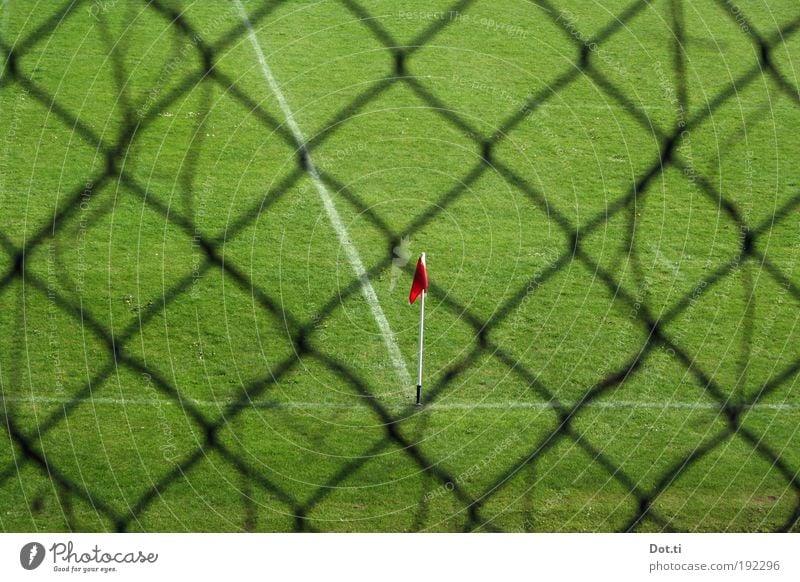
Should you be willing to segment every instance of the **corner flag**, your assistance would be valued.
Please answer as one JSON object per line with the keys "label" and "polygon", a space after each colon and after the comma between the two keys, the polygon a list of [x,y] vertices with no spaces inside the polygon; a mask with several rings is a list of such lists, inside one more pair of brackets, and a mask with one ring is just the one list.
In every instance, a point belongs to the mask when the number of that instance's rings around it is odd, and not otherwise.
{"label": "corner flag", "polygon": [[413,281],[409,296],[409,303],[413,304],[419,295],[428,290],[428,279],[425,261],[425,254],[423,253],[419,259],[416,268]]}
{"label": "corner flag", "polygon": [[417,298],[421,295],[421,300],[419,334],[418,375],[418,380],[416,394],[416,404],[421,406],[422,373],[423,351],[424,315],[425,307],[425,298],[429,283],[427,273],[425,258],[425,253],[422,253],[417,264],[412,285],[409,296],[409,303],[413,304]]}

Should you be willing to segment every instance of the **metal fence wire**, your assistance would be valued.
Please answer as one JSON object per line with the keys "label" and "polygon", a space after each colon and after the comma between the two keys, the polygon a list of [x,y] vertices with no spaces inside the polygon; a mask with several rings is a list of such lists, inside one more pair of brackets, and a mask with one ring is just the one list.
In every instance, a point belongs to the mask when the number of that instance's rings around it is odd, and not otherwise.
{"label": "metal fence wire", "polygon": [[[230,221],[225,236],[229,241],[291,192],[308,171],[306,158],[348,124],[350,118],[397,85],[404,86],[430,106],[430,110],[471,139],[481,156],[458,186],[440,195],[439,201],[410,225],[407,232],[395,232],[378,220],[373,226],[385,236],[386,258],[368,271],[372,277],[392,266],[392,251],[404,237],[436,219],[486,173],[492,171],[548,215],[569,242],[546,272],[535,274],[536,291],[576,263],[595,273],[610,293],[636,311],[635,322],[645,337],[636,356],[589,387],[576,403],[561,402],[536,372],[493,340],[490,333],[510,317],[530,293],[534,274],[487,321],[434,285],[429,293],[473,329],[474,349],[425,393],[426,402],[434,404],[472,360],[488,357],[552,405],[560,420],[554,431],[531,445],[520,464],[509,467],[481,494],[472,496],[422,443],[412,442],[398,428],[398,418],[377,397],[364,400],[383,421],[385,435],[370,450],[377,451],[392,445],[443,487],[464,516],[464,530],[493,529],[481,510],[523,466],[533,467],[549,451],[564,441],[585,452],[602,471],[638,501],[621,531],[681,529],[653,506],[682,473],[732,440],[750,449],[780,475],[796,500],[776,530],[795,531],[800,517],[800,469],[786,460],[781,450],[742,423],[743,414],[766,397],[790,386],[800,368],[796,359],[751,397],[731,399],[726,388],[698,366],[692,350],[665,332],[665,326],[685,312],[697,300],[729,278],[742,263],[752,262],[800,302],[800,287],[760,249],[760,238],[792,217],[800,205],[800,189],[759,224],[749,224],[740,206],[718,189],[714,176],[696,175],[698,188],[740,232],[740,254],[713,268],[701,289],[696,287],[659,315],[584,250],[583,241],[615,218],[634,216],[637,204],[667,169],[687,170],[677,152],[686,131],[698,126],[752,84],[770,82],[796,107],[800,107],[800,93],[772,59],[800,30],[800,14],[773,34],[762,35],[748,18],[746,5],[731,11],[730,2],[716,0],[734,22],[747,28],[758,55],[747,72],[708,100],[708,106],[666,131],[653,124],[647,112],[615,85],[597,64],[598,49],[650,7],[650,1],[634,0],[594,35],[575,34],[574,25],[563,18],[559,7],[543,0],[529,6],[561,29],[573,45],[575,60],[548,88],[530,96],[525,107],[511,112],[493,135],[482,136],[469,120],[453,110],[405,68],[409,58],[454,24],[452,19],[433,19],[411,43],[401,45],[362,0],[338,0],[391,55],[392,70],[340,110],[308,144],[297,143],[284,124],[261,106],[259,100],[214,66],[219,55],[249,34],[244,22],[233,22],[217,41],[208,40],[179,9],[161,0],[142,3],[170,23],[176,35],[189,42],[199,67],[186,73],[180,85],[155,97],[142,117],[130,108],[118,135],[103,134],[47,90],[21,62],[26,53],[48,42],[51,32],[93,4],[87,0],[69,0],[23,39],[0,38],[3,63],[0,91],[22,90],[61,121],[74,137],[100,153],[106,164],[96,175],[74,176],[75,184],[53,217],[38,225],[21,246],[0,230],[0,242],[8,267],[0,276],[0,293],[17,283],[30,293],[46,294],[59,310],[101,341],[111,360],[98,375],[27,430],[19,422],[12,402],[4,402],[4,426],[15,450],[1,452],[0,488],[9,486],[27,466],[45,476],[65,505],[73,498],[90,505],[119,531],[134,530],[139,517],[213,451],[245,481],[244,497],[259,489],[282,501],[293,515],[295,531],[314,530],[308,516],[349,476],[372,463],[372,454],[347,462],[314,494],[303,500],[255,468],[218,438],[220,430],[247,409],[246,403],[260,398],[301,361],[315,361],[364,395],[375,391],[347,365],[313,347],[308,336],[328,319],[342,301],[359,293],[360,285],[355,277],[309,322],[288,314],[274,290],[255,284],[244,267],[223,256],[220,239],[199,234],[193,219],[172,209],[133,176],[125,161],[138,137],[159,115],[199,86],[216,85],[255,116],[263,127],[297,152],[297,168],[255,208],[245,208]],[[210,421],[168,378],[133,355],[126,347],[169,306],[187,299],[193,276],[178,281],[124,333],[113,333],[80,304],[56,291],[27,266],[26,258],[35,248],[47,245],[79,210],[84,198],[111,183],[121,183],[169,223],[193,239],[202,253],[201,272],[217,271],[253,296],[262,310],[294,321],[293,354],[264,377],[250,381],[240,389],[240,399],[227,405],[218,420]],[[580,79],[590,79],[602,93],[660,142],[660,157],[600,213],[577,229],[566,215],[547,203],[539,189],[492,154],[517,126]],[[59,467],[59,459],[48,456],[39,444],[50,432],[69,423],[71,413],[102,389],[118,368],[148,377],[163,396],[181,407],[202,435],[202,442],[122,512],[93,488],[91,479],[80,482]],[[640,373],[645,361],[655,353],[668,353],[719,410],[726,427],[709,435],[665,469],[652,488],[647,487],[573,427],[582,410]],[[676,28],[674,54],[679,100],[687,100],[680,23],[683,0],[671,1]],[[255,29],[285,2],[265,0],[246,4]],[[321,167],[322,178],[335,192],[348,192],[335,178],[335,168]],[[456,14],[468,11],[478,0],[459,0],[448,9]],[[354,194],[347,201],[369,216],[369,208]],[[2,333],[24,335],[24,318],[16,318],[21,329],[5,329]],[[241,528],[249,529],[246,499]],[[636,266],[636,249],[631,243],[628,258]],[[5,301],[3,310],[15,309]]]}

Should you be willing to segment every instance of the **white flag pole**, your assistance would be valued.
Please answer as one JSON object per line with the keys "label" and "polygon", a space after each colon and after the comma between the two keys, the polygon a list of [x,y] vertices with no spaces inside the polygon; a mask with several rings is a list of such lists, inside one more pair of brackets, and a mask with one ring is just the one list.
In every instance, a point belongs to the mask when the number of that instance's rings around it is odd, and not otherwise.
{"label": "white flag pole", "polygon": [[[423,357],[423,345],[424,323],[425,302],[426,292],[423,288],[421,295],[421,305],[419,331],[419,342],[418,365],[418,378],[416,394],[416,405],[421,406],[422,375]],[[425,257],[425,253],[422,253],[422,262],[424,266],[426,262]]]}

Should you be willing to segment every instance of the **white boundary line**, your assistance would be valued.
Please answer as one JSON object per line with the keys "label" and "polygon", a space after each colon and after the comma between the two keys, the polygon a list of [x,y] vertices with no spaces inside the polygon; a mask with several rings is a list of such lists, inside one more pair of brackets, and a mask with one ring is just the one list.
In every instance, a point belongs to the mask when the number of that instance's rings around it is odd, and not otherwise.
{"label": "white boundary line", "polygon": [[[369,404],[344,404],[304,401],[251,401],[203,400],[182,398],[186,404],[203,408],[222,408],[235,403],[247,408],[262,408],[287,409],[292,408],[315,409],[338,409],[347,410],[370,409]],[[698,410],[719,411],[722,407],[711,402],[651,401],[598,401],[585,404],[586,409],[609,409],[656,410],[660,409],[683,410]],[[544,410],[556,408],[552,403],[543,402],[508,401],[510,402],[479,402],[474,404],[459,402],[446,402],[429,404],[426,408],[432,410],[460,410],[525,409]],[[180,407],[180,402],[155,395],[148,399],[132,399],[101,397],[84,398],[79,401],[94,405],[147,406],[159,407],[165,404]],[[66,405],[75,401],[68,398],[40,396],[20,397],[0,397],[0,403],[41,405],[58,404]],[[765,403],[746,407],[747,410],[800,411],[800,404],[776,403]],[[406,408],[409,404],[397,404],[396,407]],[[390,402],[388,408],[395,408]],[[568,404],[563,405],[568,408]]]}
{"label": "white boundary line", "polygon": [[248,37],[257,55],[263,74],[280,105],[289,127],[305,158],[308,173],[322,201],[329,219],[352,267],[361,285],[361,290],[377,323],[396,372],[403,386],[412,387],[411,378],[390,325],[382,309],[375,291],[367,275],[366,270],[333,202],[331,195],[321,178],[309,152],[305,150],[306,140],[269,66],[244,8],[239,0],[235,1],[248,32]]}

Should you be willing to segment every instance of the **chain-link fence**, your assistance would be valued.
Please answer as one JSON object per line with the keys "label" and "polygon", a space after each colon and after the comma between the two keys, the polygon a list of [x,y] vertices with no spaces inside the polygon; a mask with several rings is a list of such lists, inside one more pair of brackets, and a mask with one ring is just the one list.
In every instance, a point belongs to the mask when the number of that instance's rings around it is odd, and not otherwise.
{"label": "chain-link fence", "polygon": [[[753,84],[773,83],[796,110],[800,105],[800,92],[772,59],[800,30],[800,12],[771,33],[762,35],[747,15],[747,8],[717,0],[732,22],[748,31],[746,37],[760,56],[724,90],[708,97],[706,107],[688,115],[681,18],[685,1],[671,1],[674,65],[678,80],[675,98],[686,116],[665,130],[654,123],[647,110],[617,87],[597,63],[604,44],[650,6],[650,2],[635,0],[592,36],[581,32],[557,5],[541,0],[529,6],[562,30],[573,46],[575,61],[553,83],[511,113],[493,134],[486,136],[407,70],[407,61],[456,21],[452,18],[434,18],[412,42],[400,44],[372,13],[367,2],[340,0],[390,55],[394,68],[341,109],[307,144],[298,144],[283,123],[262,107],[257,99],[214,66],[219,55],[248,34],[244,22],[235,22],[213,43],[178,10],[160,0],[152,0],[145,5],[169,21],[177,35],[190,43],[192,56],[200,64],[176,86],[155,95],[139,113],[128,105],[122,131],[112,141],[49,92],[19,62],[29,50],[48,41],[48,35],[80,11],[102,8],[90,2],[69,1],[25,38],[12,44],[0,37],[4,66],[0,92],[17,88],[44,107],[105,160],[101,170],[90,176],[74,176],[75,186],[52,219],[38,225],[22,248],[0,230],[0,244],[10,266],[0,275],[0,291],[20,282],[32,292],[46,294],[58,308],[102,342],[111,362],[78,392],[27,431],[18,424],[12,404],[6,403],[5,425],[17,453],[0,468],[0,487],[16,479],[23,467],[33,466],[49,477],[60,496],[80,498],[122,531],[212,451],[239,473],[250,489],[263,489],[290,508],[296,531],[312,529],[307,517],[345,479],[373,461],[373,454],[392,444],[447,491],[466,516],[464,529],[491,528],[481,510],[525,466],[535,467],[541,457],[564,441],[584,451],[610,478],[635,498],[637,506],[621,529],[632,532],[645,523],[665,531],[675,526],[652,505],[681,474],[734,438],[752,450],[782,477],[795,499],[792,511],[784,516],[778,530],[794,530],[800,518],[800,484],[798,468],[783,458],[781,450],[742,423],[743,414],[769,396],[791,387],[800,366],[799,358],[766,382],[754,395],[735,398],[698,364],[692,350],[664,329],[748,262],[756,265],[794,298],[800,301],[800,287],[767,256],[759,242],[777,226],[791,220],[800,205],[800,191],[793,193],[760,222],[751,224],[736,202],[719,189],[716,177],[701,175],[677,153],[688,133]],[[213,84],[257,117],[262,126],[297,152],[297,167],[254,208],[245,208],[229,222],[225,235],[229,241],[291,192],[308,170],[306,160],[364,108],[397,85],[410,90],[444,120],[473,141],[481,160],[468,170],[460,184],[438,198],[438,203],[416,218],[403,232],[396,232],[376,217],[371,226],[382,233],[387,250],[385,260],[369,268],[371,278],[392,267],[392,251],[407,236],[430,224],[488,172],[494,172],[544,212],[569,241],[544,272],[533,274],[487,321],[432,282],[431,296],[471,328],[475,347],[425,392],[426,403],[433,404],[476,358],[490,358],[551,405],[560,418],[557,428],[530,446],[521,464],[509,467],[479,495],[472,495],[419,443],[410,441],[397,426],[400,419],[376,398],[364,399],[383,423],[385,435],[360,458],[346,462],[314,495],[303,501],[256,469],[217,437],[219,432],[302,361],[315,361],[361,394],[370,395],[375,390],[347,365],[315,348],[308,337],[349,297],[359,294],[360,282],[354,278],[309,322],[287,312],[273,289],[257,286],[246,269],[220,254],[220,239],[199,234],[192,217],[167,206],[126,169],[126,157],[138,138],[157,117],[194,88]],[[111,182],[121,183],[173,226],[193,239],[203,254],[197,272],[219,271],[254,298],[260,308],[290,322],[294,353],[263,378],[249,382],[213,423],[168,378],[129,353],[126,346],[169,305],[181,302],[191,290],[192,274],[166,289],[160,302],[144,312],[124,333],[113,333],[70,298],[55,293],[45,280],[27,268],[26,256],[56,235],[59,228],[78,213],[85,198]],[[497,149],[523,123],[579,80],[587,78],[617,107],[659,142],[660,157],[601,212],[577,227],[569,217],[552,205],[534,184],[493,155]],[[181,459],[123,514],[92,490],[92,482],[77,482],[36,444],[49,432],[69,421],[71,412],[103,387],[119,367],[148,378],[165,397],[179,404],[203,436],[202,445]],[[492,331],[508,321],[524,301],[577,262],[596,274],[609,293],[630,307],[644,339],[633,358],[592,385],[574,402],[562,402],[537,372],[492,339]],[[739,253],[709,269],[709,275],[665,309],[655,309],[619,280],[613,266],[600,264],[584,247],[584,241],[618,217],[632,224],[652,185],[669,169],[692,176],[700,192],[720,210],[720,217],[740,233]],[[646,487],[574,427],[574,420],[586,409],[638,374],[654,354],[668,354],[724,418],[725,428],[709,435],[660,474],[654,487]],[[321,167],[321,180],[370,217],[370,209],[335,176],[335,168]],[[255,28],[285,2],[267,0],[261,6],[247,5]],[[641,266],[633,239],[637,230],[631,227],[623,258],[635,273]],[[449,7],[450,14],[465,14],[479,0],[462,0]],[[186,167],[196,164],[196,154],[189,148]],[[6,329],[3,333],[23,335],[25,329]]]}

